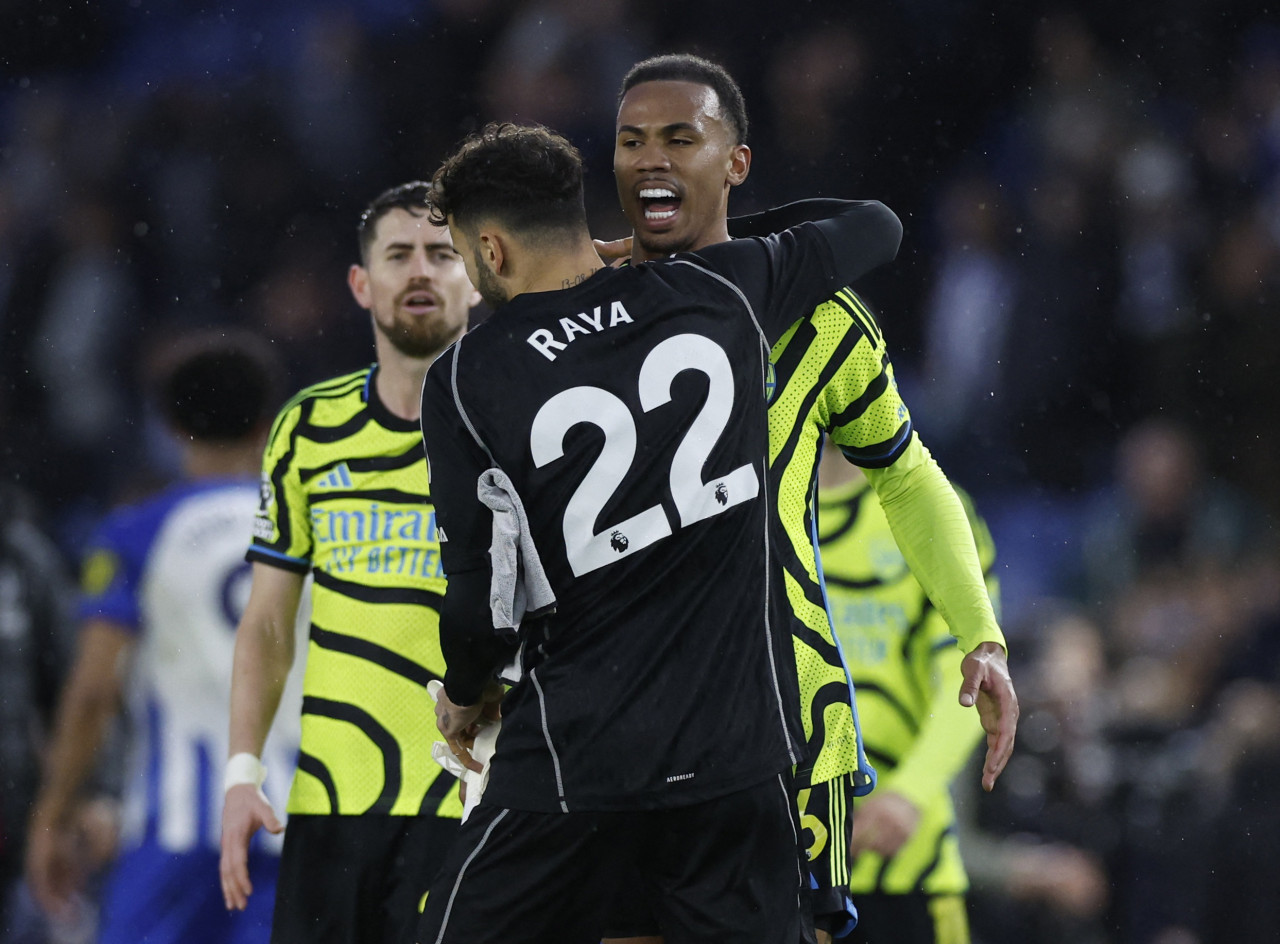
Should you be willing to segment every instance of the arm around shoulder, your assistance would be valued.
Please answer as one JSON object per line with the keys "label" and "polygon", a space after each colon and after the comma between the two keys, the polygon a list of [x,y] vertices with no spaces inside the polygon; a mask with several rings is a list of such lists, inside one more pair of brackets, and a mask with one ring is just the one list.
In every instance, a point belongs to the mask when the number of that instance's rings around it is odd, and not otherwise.
{"label": "arm around shoulder", "polygon": [[886,205],[878,201],[850,201],[836,213],[815,223],[826,238],[832,252],[836,281],[842,284],[852,283],[866,273],[893,260],[896,256],[902,240],[903,226],[896,214]]}

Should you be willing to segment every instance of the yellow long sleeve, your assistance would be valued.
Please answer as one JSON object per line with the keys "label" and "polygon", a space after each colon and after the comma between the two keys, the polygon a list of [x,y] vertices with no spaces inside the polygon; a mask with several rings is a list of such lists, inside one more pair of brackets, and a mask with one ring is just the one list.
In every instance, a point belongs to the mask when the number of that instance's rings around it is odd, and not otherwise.
{"label": "yellow long sleeve", "polygon": [[988,595],[968,519],[962,505],[947,477],[914,432],[909,446],[894,464],[882,469],[863,469],[875,490],[896,541],[911,570],[959,642],[963,653],[970,652],[982,642],[993,641],[1008,649]]}

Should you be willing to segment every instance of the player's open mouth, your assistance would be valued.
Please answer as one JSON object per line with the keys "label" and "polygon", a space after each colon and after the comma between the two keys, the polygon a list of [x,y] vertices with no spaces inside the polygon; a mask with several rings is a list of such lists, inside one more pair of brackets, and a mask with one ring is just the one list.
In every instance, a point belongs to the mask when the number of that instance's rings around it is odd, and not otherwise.
{"label": "player's open mouth", "polygon": [[663,187],[648,187],[640,190],[638,195],[645,220],[651,223],[661,223],[671,220],[677,215],[682,199],[671,189]]}
{"label": "player's open mouth", "polygon": [[438,301],[431,292],[414,292],[407,295],[403,298],[402,306],[407,312],[419,314],[433,310],[438,307]]}

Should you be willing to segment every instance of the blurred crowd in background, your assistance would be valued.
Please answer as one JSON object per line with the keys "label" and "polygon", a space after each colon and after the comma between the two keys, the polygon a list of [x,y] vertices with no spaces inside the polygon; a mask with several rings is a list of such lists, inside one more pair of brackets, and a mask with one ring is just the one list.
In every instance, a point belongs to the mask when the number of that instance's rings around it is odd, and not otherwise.
{"label": "blurred crowd in background", "polygon": [[752,174],[730,201],[736,214],[811,195],[883,199],[906,224],[900,259],[859,287],[880,318],[916,428],[950,477],[973,495],[996,538],[1013,672],[1024,704],[1017,752],[993,795],[966,797],[975,939],[986,944],[1045,941],[1187,944],[1271,939],[1279,920],[1280,811],[1273,786],[1280,771],[1280,445],[1274,399],[1280,368],[1280,27],[1265,3],[887,0],[883,3],[627,0],[388,0],[180,4],[3,0],[0,39],[0,641],[3,880],[16,875],[37,742],[73,632],[63,616],[80,545],[105,509],[153,489],[175,473],[175,452],[143,401],[151,363],[177,334],[214,324],[248,327],[271,339],[288,363],[291,390],[372,360],[368,322],[345,289],[359,209],[386,186],[431,175],[439,159],[464,133],[491,119],[543,122],[572,138],[588,161],[588,210],[597,236],[623,235],[611,172],[616,88],[628,67],[649,54],[690,50],[722,62],[743,85],[751,115]]}

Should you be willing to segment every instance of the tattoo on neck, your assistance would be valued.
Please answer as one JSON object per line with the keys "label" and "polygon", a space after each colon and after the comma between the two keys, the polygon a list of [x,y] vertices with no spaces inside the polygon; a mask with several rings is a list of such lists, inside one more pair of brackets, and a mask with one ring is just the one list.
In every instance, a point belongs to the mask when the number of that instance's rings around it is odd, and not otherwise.
{"label": "tattoo on neck", "polygon": [[580,273],[572,278],[567,278],[562,281],[562,287],[566,289],[578,285],[582,283],[592,276],[600,267],[596,267],[585,273]]}

